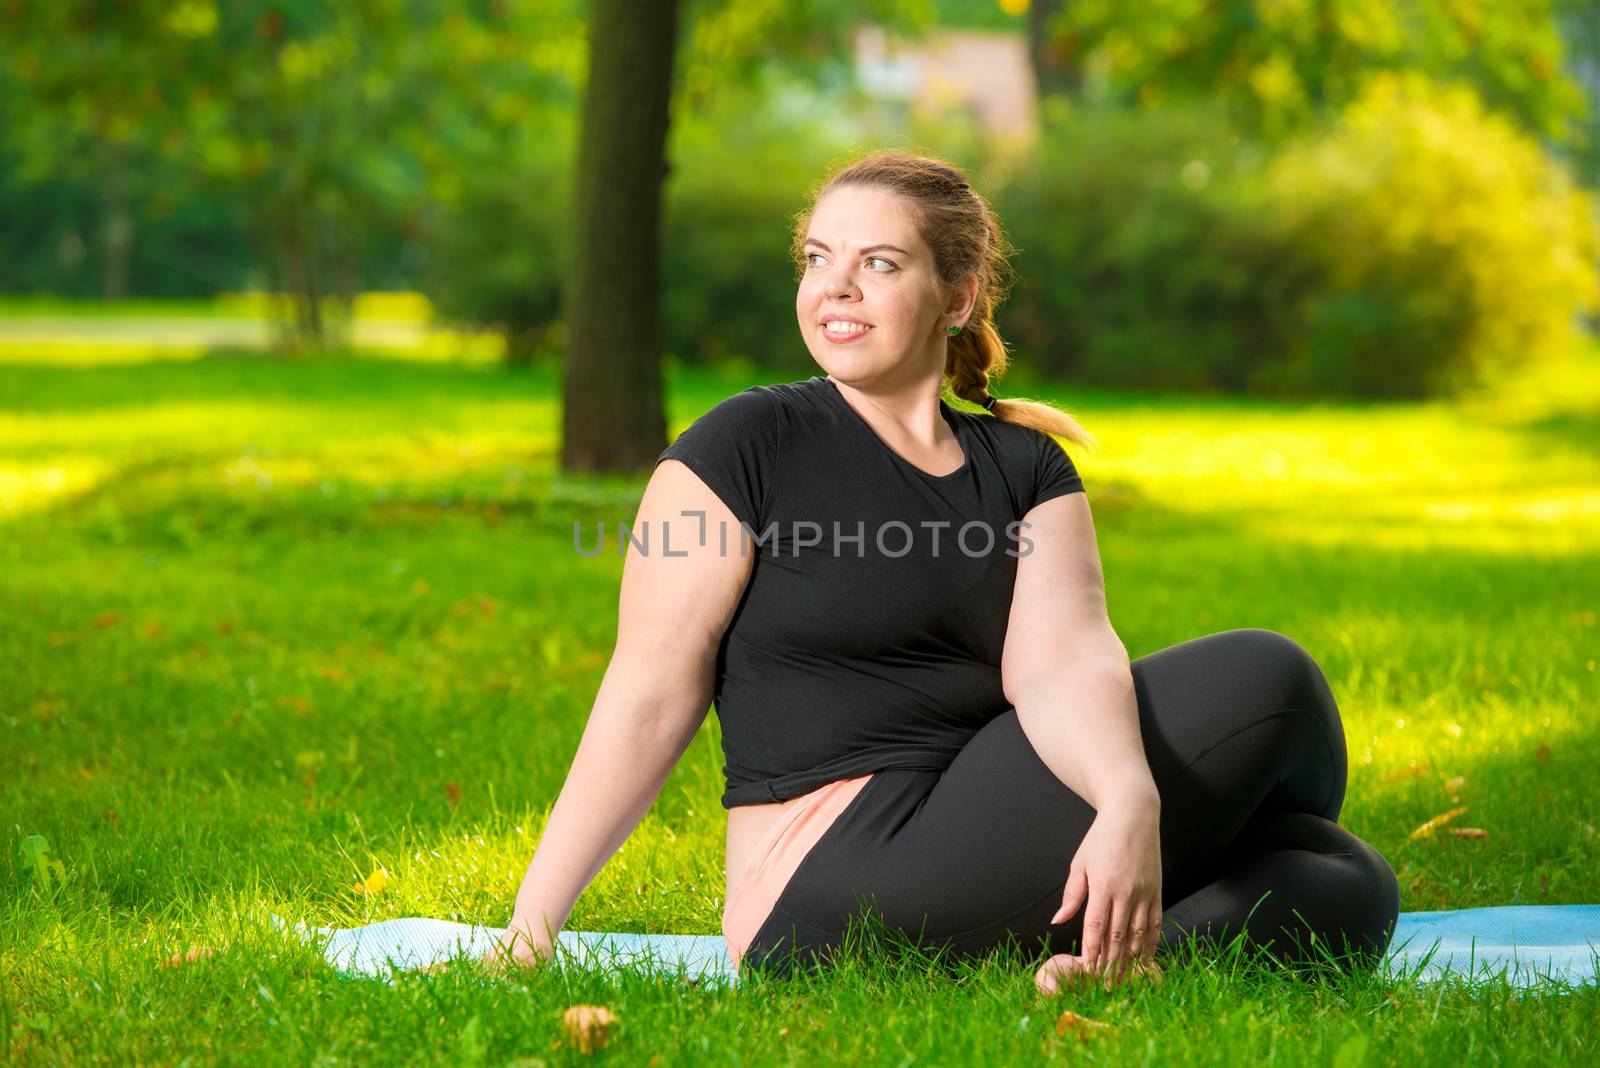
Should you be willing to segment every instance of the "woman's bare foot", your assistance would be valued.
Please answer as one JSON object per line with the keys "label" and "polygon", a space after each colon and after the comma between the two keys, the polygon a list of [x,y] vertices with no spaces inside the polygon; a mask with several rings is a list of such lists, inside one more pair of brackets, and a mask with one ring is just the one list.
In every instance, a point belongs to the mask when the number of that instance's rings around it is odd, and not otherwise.
{"label": "woman's bare foot", "polygon": [[1057,954],[1048,959],[1037,971],[1035,977],[1036,986],[1044,993],[1054,995],[1064,987],[1087,986],[1099,979],[1103,979],[1105,989],[1110,990],[1118,981],[1139,978],[1146,978],[1155,986],[1163,981],[1163,969],[1157,963],[1137,960],[1124,965],[1120,976],[1108,970],[1102,965],[1087,963],[1081,955]]}

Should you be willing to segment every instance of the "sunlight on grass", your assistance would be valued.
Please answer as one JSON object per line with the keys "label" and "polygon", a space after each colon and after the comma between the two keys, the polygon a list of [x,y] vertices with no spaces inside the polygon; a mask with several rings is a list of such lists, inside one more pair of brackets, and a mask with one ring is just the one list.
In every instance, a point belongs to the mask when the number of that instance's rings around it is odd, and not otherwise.
{"label": "sunlight on grass", "polygon": [[98,485],[114,467],[111,463],[88,456],[32,465],[0,463],[0,519],[46,508],[61,498],[87,493]]}

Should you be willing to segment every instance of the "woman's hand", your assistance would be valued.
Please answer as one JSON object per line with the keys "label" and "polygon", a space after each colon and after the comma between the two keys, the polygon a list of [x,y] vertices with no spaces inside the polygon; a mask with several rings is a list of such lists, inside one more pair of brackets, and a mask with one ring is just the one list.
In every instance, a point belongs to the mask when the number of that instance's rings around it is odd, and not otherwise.
{"label": "woman's hand", "polygon": [[537,969],[554,959],[553,937],[542,934],[530,933],[530,924],[520,923],[516,917],[506,929],[500,941],[483,959],[484,967],[492,974],[500,975]]}
{"label": "woman's hand", "polygon": [[1159,837],[1159,803],[1134,800],[1100,809],[1072,861],[1061,907],[1050,921],[1054,924],[1067,922],[1087,900],[1081,949],[1074,966],[1061,954],[1047,962],[1036,979],[1042,987],[1054,993],[1056,971],[1065,974],[1084,968],[1107,973],[1107,985],[1131,971],[1152,970],[1162,922],[1162,873]]}

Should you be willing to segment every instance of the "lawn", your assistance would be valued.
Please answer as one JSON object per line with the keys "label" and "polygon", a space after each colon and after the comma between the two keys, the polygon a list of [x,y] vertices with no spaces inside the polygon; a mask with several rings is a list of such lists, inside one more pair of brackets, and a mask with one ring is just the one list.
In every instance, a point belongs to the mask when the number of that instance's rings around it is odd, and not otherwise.
{"label": "lawn", "polygon": [[[20,1062],[273,1063],[1016,1063],[1089,1058],[1106,1063],[1572,1063],[1595,1058],[1600,998],[1347,979],[1307,982],[1236,962],[1175,964],[1162,987],[1039,996],[1026,959],[1004,955],[958,974],[870,955],[823,978],[699,990],[651,978],[545,973],[528,982],[487,981],[466,967],[384,983],[349,979],[265,930],[267,913],[334,927],[418,914],[501,926],[574,751],[614,639],[619,556],[576,553],[572,528],[631,521],[645,478],[567,478],[556,473],[559,392],[553,373],[375,357],[278,362],[264,356],[64,362],[10,352],[0,364],[0,727],[6,860],[0,867],[4,1048]],[[1352,779],[1341,821],[1377,847],[1400,875],[1404,910],[1600,901],[1597,698],[1600,694],[1600,353],[1467,401],[1421,404],[1293,403],[1039,387],[1098,434],[1100,451],[1074,450],[1096,517],[1112,619],[1133,657],[1211,631],[1259,625],[1292,635],[1323,664],[1345,718]],[[578,902],[569,929],[717,933],[724,888],[721,750],[712,715],[639,829]],[[695,372],[671,380],[673,431],[750,380]],[[585,1055],[562,1032],[561,1011],[576,1003],[607,1005],[621,1021],[608,1047]],[[1483,828],[1483,837],[1411,836],[1431,816],[1465,807],[1449,826]],[[1056,1023],[1066,1008],[1112,1026],[1082,1037]],[[168,969],[170,955],[199,945],[215,955]]]}

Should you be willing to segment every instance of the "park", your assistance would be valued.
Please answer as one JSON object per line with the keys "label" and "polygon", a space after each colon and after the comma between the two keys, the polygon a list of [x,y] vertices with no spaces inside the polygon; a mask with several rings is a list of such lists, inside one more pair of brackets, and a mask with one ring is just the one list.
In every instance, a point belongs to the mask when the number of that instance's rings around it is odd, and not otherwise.
{"label": "park", "polygon": [[[791,1064],[1238,1063],[1331,1064],[1581,1063],[1595,1059],[1600,955],[1600,732],[1600,16],[1579,2],[1467,3],[1327,3],[801,2],[195,3],[138,11],[79,1],[4,17],[0,42],[0,756],[7,859],[0,867],[0,1042],[15,1063]],[[1404,915],[1553,907],[1596,944],[1550,978],[1287,973],[1230,953],[1170,961],[1161,980],[1042,993],[1026,946],[963,962],[867,942],[819,975],[683,981],[668,968],[491,970],[467,954],[428,967],[352,970],[282,924],[350,932],[407,916],[505,929],[617,647],[625,543],[659,453],[728,397],[822,373],[797,332],[792,228],[820,180],[843,162],[886,147],[953,161],[1006,227],[1014,278],[993,316],[1009,360],[992,393],[1060,405],[1096,439],[1066,447],[1092,505],[1110,620],[1133,658],[1234,627],[1291,634],[1321,664],[1344,724],[1349,786],[1338,821],[1388,860]],[[565,931],[721,938],[725,905],[725,733],[709,713],[640,820],[576,898]],[[945,383],[940,402],[971,420],[995,418]]]}

